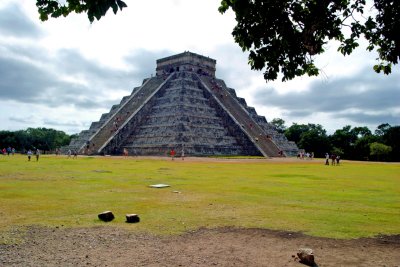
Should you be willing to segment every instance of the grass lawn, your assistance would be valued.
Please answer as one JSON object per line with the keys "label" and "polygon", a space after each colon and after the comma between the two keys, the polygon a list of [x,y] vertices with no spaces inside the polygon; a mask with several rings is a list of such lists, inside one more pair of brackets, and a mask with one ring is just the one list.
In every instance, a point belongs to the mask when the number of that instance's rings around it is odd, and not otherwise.
{"label": "grass lawn", "polygon": [[[223,226],[251,227],[303,232],[315,236],[342,238],[368,237],[380,234],[400,234],[400,164],[350,162],[344,161],[341,166],[325,166],[322,159],[285,161],[252,159],[232,160],[177,160],[101,157],[80,157],[75,160],[64,156],[42,155],[38,163],[34,157],[30,163],[24,155],[0,156],[0,243],[6,242],[12,229],[34,224],[47,226],[82,227],[98,226],[106,224],[154,234],[174,234],[203,227],[213,228]],[[110,209],[116,217],[114,221],[107,223],[99,221],[96,214]],[[138,213],[142,222],[135,224],[125,224],[125,215],[129,213]],[[170,188],[157,189],[150,188],[149,184],[168,183]]]}

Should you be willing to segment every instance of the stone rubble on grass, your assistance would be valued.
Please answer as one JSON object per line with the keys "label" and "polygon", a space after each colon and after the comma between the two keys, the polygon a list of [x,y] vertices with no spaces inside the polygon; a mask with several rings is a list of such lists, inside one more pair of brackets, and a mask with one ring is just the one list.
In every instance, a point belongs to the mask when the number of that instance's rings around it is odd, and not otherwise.
{"label": "stone rubble on grass", "polygon": [[105,222],[109,222],[113,220],[115,218],[112,212],[110,211],[105,211],[103,212],[99,214],[98,213],[98,218],[103,221]]}
{"label": "stone rubble on grass", "polygon": [[140,218],[139,217],[137,214],[126,214],[126,222],[129,223],[136,223],[140,222]]}
{"label": "stone rubble on grass", "polygon": [[300,263],[302,263],[309,266],[317,266],[314,260],[314,256],[313,251],[311,248],[300,248],[297,254],[298,258],[300,259]]}

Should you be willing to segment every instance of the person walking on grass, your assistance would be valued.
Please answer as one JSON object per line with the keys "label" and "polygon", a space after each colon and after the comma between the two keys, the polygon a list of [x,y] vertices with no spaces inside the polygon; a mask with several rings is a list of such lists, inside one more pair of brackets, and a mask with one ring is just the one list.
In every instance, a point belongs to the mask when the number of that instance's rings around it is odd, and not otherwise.
{"label": "person walking on grass", "polygon": [[172,148],[170,152],[171,160],[175,160],[174,159],[176,153],[174,149]]}
{"label": "person walking on grass", "polygon": [[37,148],[35,152],[36,160],[37,162],[39,159],[40,154],[40,150],[38,149]]}
{"label": "person walking on grass", "polygon": [[27,151],[28,161],[30,161],[31,160],[32,152],[30,149]]}
{"label": "person walking on grass", "polygon": [[336,164],[336,156],[337,155],[333,154],[331,156],[331,166],[335,166]]}
{"label": "person walking on grass", "polygon": [[128,157],[128,152],[127,148],[123,148],[123,155],[124,157]]}

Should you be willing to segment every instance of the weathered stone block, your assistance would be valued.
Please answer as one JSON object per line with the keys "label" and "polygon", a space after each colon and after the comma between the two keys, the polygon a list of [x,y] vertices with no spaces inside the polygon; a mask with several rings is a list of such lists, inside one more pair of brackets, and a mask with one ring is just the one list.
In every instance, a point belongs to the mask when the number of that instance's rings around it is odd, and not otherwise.
{"label": "weathered stone block", "polygon": [[139,217],[137,214],[126,214],[126,222],[129,223],[136,223],[140,222],[140,218]]}
{"label": "weathered stone block", "polygon": [[112,212],[110,211],[107,211],[103,212],[99,214],[98,213],[98,218],[103,221],[105,222],[109,222],[113,220],[115,218]]}

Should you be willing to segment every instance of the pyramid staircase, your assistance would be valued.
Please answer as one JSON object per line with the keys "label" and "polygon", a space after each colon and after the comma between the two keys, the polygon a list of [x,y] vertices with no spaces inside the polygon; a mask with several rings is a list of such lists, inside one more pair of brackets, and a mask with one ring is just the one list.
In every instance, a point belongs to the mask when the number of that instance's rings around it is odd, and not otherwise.
{"label": "pyramid staircase", "polygon": [[243,131],[265,157],[277,157],[281,156],[280,149],[272,140],[266,133],[261,126],[257,124],[249,114],[237,100],[229,93],[227,88],[225,84],[220,81],[208,76],[202,76],[201,79],[205,87],[209,90],[224,109],[229,113],[232,118],[237,124],[241,125]]}
{"label": "pyramid staircase", "polygon": [[78,137],[72,140],[69,146],[63,148],[63,151],[70,149],[70,150],[74,150],[81,154],[97,154],[101,153],[101,148],[115,135],[119,128],[127,122],[133,114],[135,110],[139,109],[151,96],[160,86],[165,81],[165,77],[155,77],[153,78],[145,79],[141,87],[136,87],[130,96],[124,96],[119,105],[115,105],[111,108],[110,112],[102,115],[100,121],[92,123],[89,129],[81,132]]}

